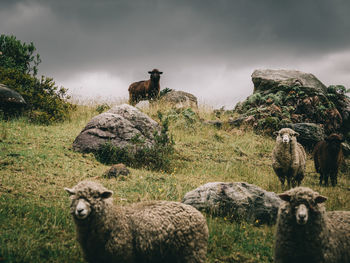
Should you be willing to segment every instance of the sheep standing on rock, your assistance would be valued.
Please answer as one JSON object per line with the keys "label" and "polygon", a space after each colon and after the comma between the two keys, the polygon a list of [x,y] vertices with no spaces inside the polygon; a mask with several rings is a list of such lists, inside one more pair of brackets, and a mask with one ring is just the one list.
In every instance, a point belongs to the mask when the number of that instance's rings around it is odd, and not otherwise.
{"label": "sheep standing on rock", "polygon": [[105,188],[98,183],[89,181],[82,181],[71,189],[64,188],[70,194],[72,202],[70,211],[75,221],[77,233],[77,238],[83,251],[85,259],[89,262],[113,262],[138,263],[149,262],[198,263],[205,262],[207,249],[208,231],[206,220],[202,214],[193,207],[178,202],[158,201],[143,202],[127,206],[117,206],[113,204],[111,196],[113,192]]}
{"label": "sheep standing on rock", "polygon": [[156,99],[159,97],[160,89],[160,83],[159,85],[160,75],[164,73],[162,72],[161,72],[157,69],[153,69],[153,70],[148,72],[150,75],[150,79],[148,80],[141,81],[135,82],[130,85],[128,90],[129,92],[129,104],[135,106],[139,101],[144,100],[151,100]]}
{"label": "sheep standing on rock", "polygon": [[307,187],[297,187],[279,195],[281,199],[285,202],[280,206],[277,218],[277,224],[275,238],[275,249],[274,253],[275,263],[293,263],[297,262],[320,263],[341,263],[350,262],[350,211],[338,211],[326,212],[323,203],[328,199]]}
{"label": "sheep standing on rock", "polygon": [[292,185],[294,188],[297,184],[299,186],[304,177],[306,166],[306,154],[304,149],[302,145],[298,143],[296,138],[299,134],[293,130],[289,128],[284,128],[277,132],[276,144],[273,150],[272,155],[272,166],[282,185],[282,189],[284,189],[284,183],[287,179],[288,189]]}
{"label": "sheep standing on rock", "polygon": [[343,156],[341,143],[344,141],[342,136],[337,134],[333,133],[324,140],[317,143],[314,149],[314,161],[316,172],[320,173],[319,182],[321,186],[323,181],[326,186],[328,185],[328,178],[330,177],[332,185],[334,187],[337,183],[337,176],[339,167],[343,159]]}

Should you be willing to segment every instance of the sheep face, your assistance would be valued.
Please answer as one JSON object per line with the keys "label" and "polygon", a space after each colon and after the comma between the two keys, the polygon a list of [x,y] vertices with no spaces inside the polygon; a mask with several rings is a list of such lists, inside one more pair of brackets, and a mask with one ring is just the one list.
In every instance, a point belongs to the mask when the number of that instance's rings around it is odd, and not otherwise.
{"label": "sheep face", "polygon": [[81,198],[75,202],[77,203],[73,205],[73,209],[74,209],[73,213],[76,218],[80,220],[86,219],[90,214],[91,212],[91,207],[90,203],[86,200]]}
{"label": "sheep face", "polygon": [[98,203],[102,202],[111,196],[113,192],[105,188],[100,185],[96,185],[96,183],[85,181],[86,182],[81,182],[72,189],[68,188],[64,188],[70,195],[72,201],[70,211],[73,217],[78,220],[85,220],[90,216],[93,211],[92,206],[99,207]]}
{"label": "sheep face", "polygon": [[339,152],[340,148],[341,148],[341,144],[344,140],[342,136],[334,133],[330,135],[324,140],[327,142],[328,142],[328,146],[331,152]]}
{"label": "sheep face", "polygon": [[292,140],[296,140],[296,136],[300,135],[299,134],[293,130],[288,128],[284,128],[277,132],[276,142],[278,143],[282,142],[283,144],[287,144],[291,142]]}
{"label": "sheep face", "polygon": [[302,225],[306,224],[308,219],[308,216],[309,212],[307,206],[304,204],[300,204],[300,205],[295,207],[296,211],[295,213],[296,217],[296,220],[297,224]]}
{"label": "sheep face", "polygon": [[148,71],[148,72],[150,75],[150,79],[155,82],[158,82],[160,78],[160,76],[163,72],[158,71],[160,70],[154,69],[152,71]]}
{"label": "sheep face", "polygon": [[[305,188],[299,187],[286,192],[279,195],[280,198],[288,203],[291,214],[294,218],[297,225],[306,225],[310,217],[310,214],[314,211],[316,206],[321,203],[326,202],[327,198],[321,195],[316,192],[309,192],[310,188]],[[309,189],[308,191],[304,191],[305,189]]]}

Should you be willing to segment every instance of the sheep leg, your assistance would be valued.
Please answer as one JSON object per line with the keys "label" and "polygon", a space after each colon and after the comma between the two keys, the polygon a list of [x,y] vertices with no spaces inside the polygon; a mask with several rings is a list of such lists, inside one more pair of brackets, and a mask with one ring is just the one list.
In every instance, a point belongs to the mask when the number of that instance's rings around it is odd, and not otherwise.
{"label": "sheep leg", "polygon": [[282,190],[285,190],[284,184],[285,182],[285,178],[282,176],[278,176],[279,179],[281,183]]}
{"label": "sheep leg", "polygon": [[336,186],[337,182],[337,175],[336,174],[332,174],[330,175],[331,181],[331,183],[333,187]]}
{"label": "sheep leg", "polygon": [[328,174],[324,174],[323,177],[325,187],[326,186],[328,186],[328,179],[329,175]]}

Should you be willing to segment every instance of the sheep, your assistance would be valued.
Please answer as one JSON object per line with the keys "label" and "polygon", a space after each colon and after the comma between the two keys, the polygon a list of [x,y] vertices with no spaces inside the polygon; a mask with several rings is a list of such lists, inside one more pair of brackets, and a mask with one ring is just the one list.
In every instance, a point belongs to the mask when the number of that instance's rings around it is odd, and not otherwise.
{"label": "sheep", "polygon": [[142,202],[124,206],[114,205],[111,197],[113,192],[107,189],[97,182],[87,181],[82,181],[72,188],[64,188],[70,194],[71,202],[70,212],[73,217],[76,226],[77,238],[87,262],[124,262],[128,263],[153,262],[177,262],[198,263],[205,262],[208,237],[208,229],[205,217],[193,207],[179,202],[163,201],[154,201]]}
{"label": "sheep", "polygon": [[319,142],[315,145],[313,154],[314,156],[314,163],[316,172],[320,174],[319,181],[320,185],[322,185],[323,180],[326,187],[328,184],[328,179],[330,176],[332,186],[335,186],[337,183],[337,179],[338,169],[343,159],[343,155],[341,143],[344,141],[342,136],[334,133],[330,135],[324,140]]}
{"label": "sheep", "polygon": [[293,130],[289,128],[283,128],[277,132],[276,143],[272,153],[272,166],[282,185],[282,189],[284,189],[284,183],[286,178],[287,180],[288,188],[296,186],[296,184],[299,186],[304,177],[306,165],[306,154],[304,149],[302,145],[298,143],[296,138],[299,134]]}
{"label": "sheep", "polygon": [[135,82],[130,85],[128,89],[129,93],[129,104],[133,106],[137,104],[140,101],[144,99],[151,100],[158,99],[160,91],[160,83],[159,85],[160,75],[164,73],[162,71],[161,73],[158,69],[154,69],[151,71],[147,71],[150,75],[150,79],[148,80],[141,81]]}
{"label": "sheep", "polygon": [[275,235],[274,258],[275,263],[293,263],[297,262],[320,263],[341,263],[350,262],[350,211],[336,211],[326,212],[325,208],[323,203],[328,199],[307,187],[297,187],[278,195],[284,201],[280,206],[277,218],[277,223]]}

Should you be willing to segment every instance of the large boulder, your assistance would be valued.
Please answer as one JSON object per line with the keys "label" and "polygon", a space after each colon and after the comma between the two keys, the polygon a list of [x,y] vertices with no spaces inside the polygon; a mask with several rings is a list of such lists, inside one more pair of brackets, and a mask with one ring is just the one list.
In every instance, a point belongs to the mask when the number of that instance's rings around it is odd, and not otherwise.
{"label": "large boulder", "polygon": [[150,147],[155,144],[154,137],[155,132],[160,132],[160,127],[158,123],[134,107],[127,104],[114,107],[108,111],[92,118],[86,126],[76,138],[73,143],[73,150],[81,152],[95,152],[99,150],[101,146],[109,142],[119,148],[124,148],[126,147],[132,151],[136,150],[139,147]]}
{"label": "large boulder", "polygon": [[251,223],[260,224],[275,224],[278,210],[281,200],[274,192],[268,192],[257,186],[243,182],[234,182],[230,183],[220,182],[212,182],[201,186],[187,193],[184,197],[182,202],[193,206],[199,210],[205,211],[211,213],[212,215],[225,217],[234,220],[244,220]]}
{"label": "large boulder", "polygon": [[306,87],[313,90],[318,93],[325,94],[327,87],[312,74],[299,71],[295,70],[281,70],[266,69],[262,70],[255,70],[252,75],[252,80],[254,84],[254,93],[259,92],[263,93],[267,93],[288,87],[295,86]]}
{"label": "large boulder", "polygon": [[164,102],[169,104],[173,107],[178,109],[187,108],[197,109],[198,107],[198,103],[197,98],[193,95],[189,93],[182,91],[178,91],[172,90],[161,97],[161,102]]}
{"label": "large boulder", "polygon": [[9,113],[10,114],[18,112],[22,110],[26,105],[26,103],[22,96],[17,92],[11,89],[0,83],[0,110],[4,111],[5,114]]}

